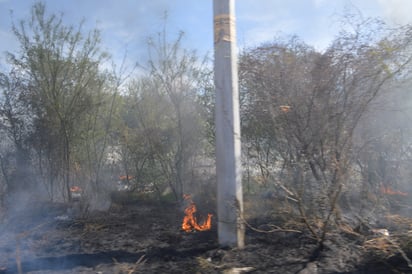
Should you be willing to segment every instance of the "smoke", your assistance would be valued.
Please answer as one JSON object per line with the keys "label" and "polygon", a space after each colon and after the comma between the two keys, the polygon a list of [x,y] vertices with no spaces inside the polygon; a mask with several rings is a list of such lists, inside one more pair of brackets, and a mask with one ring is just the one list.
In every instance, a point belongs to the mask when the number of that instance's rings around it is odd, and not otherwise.
{"label": "smoke", "polygon": [[375,193],[379,191],[379,188],[388,187],[397,192],[409,193],[404,197],[397,195],[382,195],[389,199],[396,199],[400,206],[396,209],[393,209],[396,213],[408,216],[412,213],[408,207],[412,190],[412,185],[410,182],[411,173],[409,164],[412,159],[412,96],[410,92],[410,83],[405,82],[400,84],[393,85],[388,85],[373,104],[357,128],[355,141],[359,154],[363,155],[363,170],[368,172],[369,184],[368,192]]}
{"label": "smoke", "polygon": [[402,25],[412,23],[412,19],[410,15],[410,10],[412,10],[412,1],[408,0],[379,0],[379,3],[383,12],[385,18],[391,22],[396,24],[400,24]]}

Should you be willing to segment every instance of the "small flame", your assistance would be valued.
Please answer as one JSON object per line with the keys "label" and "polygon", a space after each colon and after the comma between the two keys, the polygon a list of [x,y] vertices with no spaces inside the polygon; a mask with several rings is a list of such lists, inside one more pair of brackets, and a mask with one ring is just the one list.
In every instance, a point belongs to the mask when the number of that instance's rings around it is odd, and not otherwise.
{"label": "small flame", "polygon": [[122,176],[119,176],[119,180],[131,180],[134,178],[130,175],[126,175],[128,176],[124,175],[120,175]]}
{"label": "small flame", "polygon": [[282,112],[286,113],[290,111],[291,107],[287,105],[280,105],[279,107]]}
{"label": "small flame", "polygon": [[70,192],[80,192],[83,190],[78,186],[74,186],[70,187]]}
{"label": "small flame", "polygon": [[381,193],[389,195],[393,195],[408,196],[408,193],[399,191],[396,190],[396,191],[389,187],[381,186],[380,189]]}
{"label": "small flame", "polygon": [[195,204],[192,200],[190,195],[184,194],[183,197],[189,204],[185,210],[185,215],[183,219],[182,225],[182,229],[186,232],[190,232],[194,230],[203,231],[210,230],[211,226],[211,222],[212,214],[209,213],[207,219],[201,224],[198,223],[195,214],[197,210]]}

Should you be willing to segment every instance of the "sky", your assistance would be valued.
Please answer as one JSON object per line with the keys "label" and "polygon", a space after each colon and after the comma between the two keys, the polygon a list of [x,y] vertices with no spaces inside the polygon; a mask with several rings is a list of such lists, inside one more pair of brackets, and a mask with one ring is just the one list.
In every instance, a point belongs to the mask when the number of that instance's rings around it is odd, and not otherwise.
{"label": "sky", "polygon": [[[115,60],[121,60],[127,50],[128,59],[144,60],[147,53],[147,39],[154,36],[163,29],[165,13],[167,17],[166,29],[171,39],[176,38],[180,31],[184,32],[183,46],[188,49],[197,51],[200,56],[213,54],[213,0],[44,0],[48,13],[63,13],[63,21],[69,25],[78,25],[83,18],[85,22],[85,30],[96,28],[102,32],[102,48],[110,52]],[[361,11],[363,17],[377,17],[381,18],[390,24],[401,24],[412,23],[412,0],[235,0],[236,13],[237,44],[240,49],[256,46],[280,36],[296,35],[308,44],[321,51],[327,47],[339,30],[339,19],[347,7]],[[5,65],[4,51],[15,52],[19,45],[10,30],[12,20],[10,14],[12,9],[15,22],[29,18],[32,5],[37,1],[33,0],[0,0],[0,69]]]}

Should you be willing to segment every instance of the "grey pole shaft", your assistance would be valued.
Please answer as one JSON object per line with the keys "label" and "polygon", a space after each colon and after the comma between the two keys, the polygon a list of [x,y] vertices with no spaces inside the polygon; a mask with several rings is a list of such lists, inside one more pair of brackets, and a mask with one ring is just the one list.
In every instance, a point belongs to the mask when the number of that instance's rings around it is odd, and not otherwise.
{"label": "grey pole shaft", "polygon": [[216,130],[216,161],[217,183],[217,204],[218,234],[219,244],[223,246],[236,246],[240,248],[244,247],[243,204],[241,160],[240,120],[239,111],[239,102],[237,58],[236,35],[234,9],[234,0],[214,0],[214,70],[216,97],[215,122]]}

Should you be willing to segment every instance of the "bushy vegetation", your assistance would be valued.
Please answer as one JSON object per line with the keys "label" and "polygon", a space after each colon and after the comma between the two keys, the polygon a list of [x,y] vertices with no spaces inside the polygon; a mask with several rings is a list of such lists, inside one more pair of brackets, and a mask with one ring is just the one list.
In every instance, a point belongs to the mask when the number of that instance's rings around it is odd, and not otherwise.
{"label": "bushy vegetation", "polygon": [[[99,30],[86,32],[81,23],[77,26],[66,26],[63,17],[47,14],[45,5],[38,3],[33,6],[31,19],[13,23],[13,31],[20,45],[16,52],[7,52],[7,70],[0,73],[0,104],[1,126],[0,130],[1,202],[25,192],[33,196],[42,194],[51,200],[70,201],[72,197],[71,186],[80,186],[90,201],[96,201],[113,191],[120,176],[125,176],[129,192],[151,192],[151,197],[172,197],[176,200],[182,199],[182,194],[204,190],[214,183],[214,94],[212,74],[207,58],[202,59],[195,52],[181,48],[182,33],[171,39],[164,30],[149,40],[147,46],[149,61],[137,68],[110,68],[110,54],[101,50]],[[298,216],[317,240],[323,241],[327,231],[345,221],[345,212],[351,212],[353,219],[368,220],[393,206],[402,208],[405,203],[391,197],[406,197],[412,189],[410,183],[411,143],[410,102],[412,26],[389,27],[379,20],[363,19],[349,15],[342,23],[342,30],[324,52],[317,50],[296,37],[281,38],[241,52],[239,62],[244,191],[247,197],[259,197],[261,201],[276,200],[277,207],[288,208],[290,216]]]}

